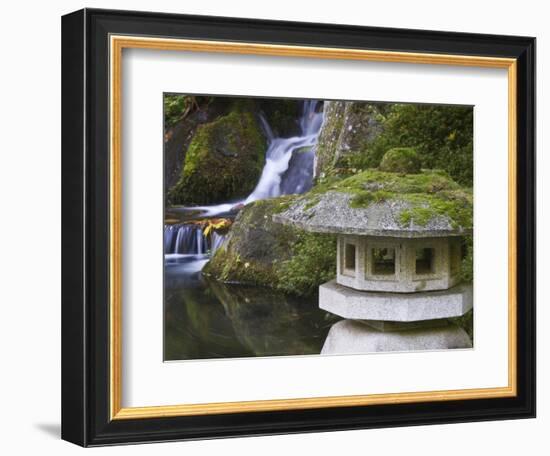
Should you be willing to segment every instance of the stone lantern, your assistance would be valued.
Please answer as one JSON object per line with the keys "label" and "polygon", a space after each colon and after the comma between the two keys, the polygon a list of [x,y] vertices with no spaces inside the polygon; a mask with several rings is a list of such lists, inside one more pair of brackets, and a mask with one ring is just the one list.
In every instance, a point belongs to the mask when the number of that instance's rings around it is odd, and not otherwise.
{"label": "stone lantern", "polygon": [[[285,211],[274,216],[274,221],[298,227],[310,232],[333,234],[337,236],[337,265],[336,278],[319,286],[319,307],[344,318],[332,327],[323,347],[323,353],[358,353],[378,351],[404,351],[429,349],[470,348],[473,344],[465,331],[447,320],[462,316],[472,308],[472,283],[461,283],[462,237],[472,233],[471,226],[461,226],[441,209],[438,198],[465,211],[471,211],[471,203],[456,183],[443,174],[434,174],[435,178],[444,188],[439,196],[437,188],[432,195],[423,197],[422,189],[409,184],[417,181],[430,182],[428,171],[418,178],[403,175],[366,171],[364,182],[361,177],[349,181],[363,189],[367,204],[354,204],[358,189],[345,182],[320,195],[300,198]],[[392,189],[412,189],[418,193],[391,193]],[[385,198],[368,197],[369,193],[382,191]],[[405,184],[401,186],[401,179],[408,179]]]}

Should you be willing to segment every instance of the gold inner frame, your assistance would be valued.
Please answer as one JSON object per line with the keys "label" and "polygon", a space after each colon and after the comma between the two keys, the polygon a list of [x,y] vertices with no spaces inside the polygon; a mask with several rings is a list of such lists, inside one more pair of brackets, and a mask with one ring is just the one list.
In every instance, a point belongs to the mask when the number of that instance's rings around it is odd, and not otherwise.
{"label": "gold inner frame", "polygon": [[[517,152],[516,131],[517,109],[517,59],[475,56],[432,54],[282,45],[159,38],[110,35],[110,258],[110,419],[131,419],[264,411],[270,411],[417,402],[512,397],[517,395],[517,336],[516,332],[517,302],[516,276],[517,264],[516,192],[517,172],[516,156]],[[121,358],[122,300],[122,267],[121,244],[122,224],[121,189],[121,137],[122,51],[126,48],[278,56],[325,59],[354,60],[495,68],[508,69],[508,79],[508,281],[508,385],[504,387],[417,392],[284,399],[161,406],[133,407],[122,407],[122,362]]]}

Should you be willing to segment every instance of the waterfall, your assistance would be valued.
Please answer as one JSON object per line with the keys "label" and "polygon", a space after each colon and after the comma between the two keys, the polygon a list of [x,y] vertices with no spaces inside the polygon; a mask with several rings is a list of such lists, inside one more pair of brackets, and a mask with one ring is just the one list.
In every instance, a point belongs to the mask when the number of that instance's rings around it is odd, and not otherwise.
{"label": "waterfall", "polygon": [[196,224],[180,224],[176,225],[166,225],[164,231],[164,250],[165,254],[192,254],[203,255],[208,253],[213,254],[220,246],[225,238],[225,235],[214,232],[209,237],[204,235],[203,231],[201,226]]}
{"label": "waterfall", "polygon": [[[266,136],[268,144],[265,164],[258,182],[252,193],[244,200],[211,206],[207,206],[188,208],[194,210],[201,210],[201,217],[214,216],[232,211],[235,207],[262,199],[284,195],[306,192],[311,188],[316,145],[323,120],[323,111],[318,109],[319,102],[315,100],[306,100],[303,105],[299,123],[300,131],[298,135],[288,138],[276,137],[264,116],[260,114],[260,121]],[[164,234],[164,252],[171,261],[176,261],[172,255],[213,255],[218,248],[223,244],[226,236],[213,231],[206,237],[200,224],[186,223],[172,225],[165,225]],[[198,264],[198,271],[209,261],[201,258],[193,262]]]}
{"label": "waterfall", "polygon": [[266,160],[259,180],[253,192],[245,199],[240,201],[210,206],[200,206],[195,208],[203,211],[203,215],[210,216],[218,215],[230,211],[237,206],[250,203],[256,200],[297,193],[303,193],[311,189],[316,146],[323,119],[323,110],[318,110],[319,100],[306,100],[303,105],[301,115],[299,120],[300,132],[298,136],[287,138],[275,137],[265,117],[260,114],[260,120],[269,144],[266,153]]}
{"label": "waterfall", "polygon": [[[268,138],[268,148],[266,154],[266,161],[260,179],[253,192],[245,199],[244,205],[257,200],[293,193],[300,193],[299,188],[310,187],[312,172],[300,173],[300,168],[313,167],[314,148],[316,145],[323,118],[322,112],[316,112],[318,102],[314,100],[308,100],[304,103],[299,123],[301,132],[299,136],[288,138],[274,138],[271,130],[262,116],[262,122]],[[282,182],[288,170],[291,159],[306,153],[309,160],[295,160],[301,162],[297,173],[293,175],[294,182],[285,187]]]}

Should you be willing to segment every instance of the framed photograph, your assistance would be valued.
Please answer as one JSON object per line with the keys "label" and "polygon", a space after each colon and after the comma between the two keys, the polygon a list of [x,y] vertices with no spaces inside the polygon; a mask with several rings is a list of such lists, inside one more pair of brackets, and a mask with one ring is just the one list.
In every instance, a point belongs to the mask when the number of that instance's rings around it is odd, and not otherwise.
{"label": "framed photograph", "polygon": [[82,446],[535,417],[535,38],[86,9],[62,17],[62,176],[63,180],[62,389],[62,438]]}

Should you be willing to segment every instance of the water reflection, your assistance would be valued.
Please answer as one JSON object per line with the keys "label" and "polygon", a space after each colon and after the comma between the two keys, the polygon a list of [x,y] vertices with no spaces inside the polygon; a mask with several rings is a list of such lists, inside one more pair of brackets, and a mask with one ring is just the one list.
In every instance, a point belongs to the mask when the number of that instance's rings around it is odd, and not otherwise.
{"label": "water reflection", "polygon": [[319,309],[317,295],[306,299],[289,296],[266,288],[221,283],[204,279],[200,271],[208,259],[206,255],[180,255],[167,258],[165,264],[165,360],[176,360],[239,357],[319,354],[331,325],[338,320],[335,316]]}

